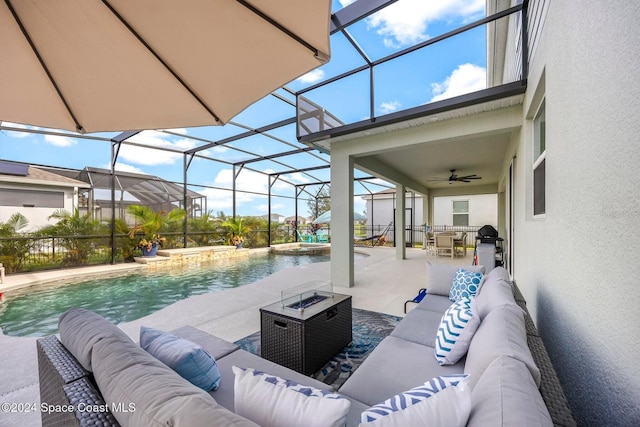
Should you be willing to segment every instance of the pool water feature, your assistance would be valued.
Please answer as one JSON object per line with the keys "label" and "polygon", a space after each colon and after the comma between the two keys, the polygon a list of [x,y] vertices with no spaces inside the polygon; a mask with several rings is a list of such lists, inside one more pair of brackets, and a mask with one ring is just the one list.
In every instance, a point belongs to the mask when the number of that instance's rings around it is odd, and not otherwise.
{"label": "pool water feature", "polygon": [[135,274],[116,277],[99,278],[78,283],[57,286],[47,285],[40,285],[6,293],[0,305],[0,327],[5,335],[22,336],[43,336],[57,333],[58,317],[70,307],[82,307],[96,312],[114,323],[127,322],[146,316],[182,299],[201,294],[221,291],[252,283],[283,269],[315,262],[329,261],[329,256],[303,255],[294,257],[270,254],[226,261],[218,261],[199,268],[188,268],[166,272]]}

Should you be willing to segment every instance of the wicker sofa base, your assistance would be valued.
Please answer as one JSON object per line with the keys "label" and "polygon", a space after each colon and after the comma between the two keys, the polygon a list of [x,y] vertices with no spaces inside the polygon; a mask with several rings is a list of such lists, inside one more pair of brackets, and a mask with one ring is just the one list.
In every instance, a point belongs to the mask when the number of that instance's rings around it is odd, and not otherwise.
{"label": "wicker sofa base", "polygon": [[42,427],[73,426],[100,426],[105,427],[120,426],[110,411],[97,388],[90,373],[84,369],[55,336],[51,335],[37,340],[39,380],[41,404],[50,410],[41,411]]}

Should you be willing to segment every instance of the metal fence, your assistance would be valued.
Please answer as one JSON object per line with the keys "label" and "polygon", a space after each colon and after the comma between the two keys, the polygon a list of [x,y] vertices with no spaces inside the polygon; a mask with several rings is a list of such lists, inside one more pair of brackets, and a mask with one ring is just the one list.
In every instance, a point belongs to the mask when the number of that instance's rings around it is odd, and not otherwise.
{"label": "metal fence", "polygon": [[[9,274],[89,265],[110,264],[111,256],[111,235],[71,236],[24,236],[0,239],[0,262]],[[267,247],[271,245],[298,241],[295,227],[287,224],[283,225],[273,225],[272,230],[252,230],[245,235],[244,247],[251,248]],[[186,247],[198,247],[230,244],[228,233],[221,231],[214,232],[188,232]],[[133,261],[133,257],[141,254],[138,248],[136,239],[131,239],[126,235],[116,235],[115,261],[119,263]],[[469,248],[474,245],[479,226],[435,226],[432,231],[436,232],[447,231],[466,232],[466,244]],[[423,247],[425,239],[425,226],[417,226],[405,230],[407,245],[415,247]],[[389,225],[383,224],[371,226],[358,225],[354,231],[356,236],[361,237],[379,236]],[[185,247],[183,232],[163,233],[166,240],[163,248],[168,249]],[[393,244],[395,233],[393,225],[386,233],[387,244]],[[323,233],[330,235],[331,231],[329,225],[323,229]]]}
{"label": "metal fence", "polygon": [[[3,264],[7,274],[92,265],[109,264],[112,258],[111,235],[63,236],[21,235],[22,236],[0,238],[0,264]],[[223,231],[214,232],[193,232],[187,233],[186,247],[198,247],[230,244],[228,233]],[[133,261],[133,257],[142,254],[137,247],[137,239],[131,239],[124,233],[116,236],[115,260],[119,263]],[[289,225],[278,225],[271,228],[271,244],[294,242],[296,238],[295,229]],[[269,230],[252,230],[245,235],[244,247],[256,248],[269,246]],[[169,232],[161,234],[167,239],[162,248],[167,249],[185,247],[184,232]]]}

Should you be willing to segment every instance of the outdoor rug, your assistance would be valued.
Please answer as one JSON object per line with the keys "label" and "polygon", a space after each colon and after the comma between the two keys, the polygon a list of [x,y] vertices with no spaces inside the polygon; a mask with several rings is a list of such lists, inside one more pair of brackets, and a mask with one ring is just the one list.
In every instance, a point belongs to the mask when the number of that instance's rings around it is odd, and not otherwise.
{"label": "outdoor rug", "polygon": [[[317,372],[310,376],[329,385],[337,390],[362,363],[373,350],[384,338],[390,334],[401,319],[400,317],[365,310],[353,309],[352,321],[353,327],[352,342],[326,364]],[[254,354],[260,355],[260,333],[259,331],[236,342],[241,348]]]}

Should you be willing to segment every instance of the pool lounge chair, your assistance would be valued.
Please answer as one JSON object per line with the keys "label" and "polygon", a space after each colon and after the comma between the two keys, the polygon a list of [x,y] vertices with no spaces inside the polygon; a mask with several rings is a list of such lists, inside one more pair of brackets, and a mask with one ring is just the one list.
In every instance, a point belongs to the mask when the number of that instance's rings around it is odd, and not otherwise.
{"label": "pool lounge chair", "polygon": [[325,234],[323,230],[317,230],[316,233],[316,241],[319,243],[329,243],[329,233]]}
{"label": "pool lounge chair", "polygon": [[296,232],[300,241],[306,243],[313,243],[314,241],[314,235],[310,234],[301,234],[299,230],[296,230]]}
{"label": "pool lounge chair", "polygon": [[371,241],[373,247],[386,241],[386,234],[392,226],[393,222],[390,222],[381,233],[368,237],[364,237],[354,236],[354,242],[362,242]]}

